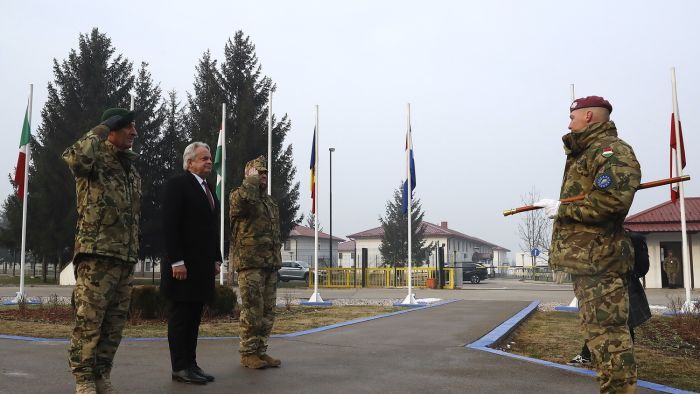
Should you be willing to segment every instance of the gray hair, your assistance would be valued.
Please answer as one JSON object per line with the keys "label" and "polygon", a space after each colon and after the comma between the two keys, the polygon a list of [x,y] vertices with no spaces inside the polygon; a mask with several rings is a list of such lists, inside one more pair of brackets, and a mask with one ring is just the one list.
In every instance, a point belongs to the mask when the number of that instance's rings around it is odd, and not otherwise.
{"label": "gray hair", "polygon": [[195,153],[196,149],[201,147],[205,148],[211,152],[211,150],[208,144],[201,142],[197,141],[188,145],[185,149],[183,155],[183,170],[188,171],[188,161],[195,159]]}

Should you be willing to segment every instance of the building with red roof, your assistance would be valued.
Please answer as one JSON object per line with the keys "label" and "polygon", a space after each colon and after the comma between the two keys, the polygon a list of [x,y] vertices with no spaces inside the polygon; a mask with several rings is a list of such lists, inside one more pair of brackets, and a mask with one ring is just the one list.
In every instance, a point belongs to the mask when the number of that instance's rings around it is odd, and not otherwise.
{"label": "building with red roof", "polygon": [[[682,246],[680,212],[680,202],[673,203],[668,201],[627,217],[624,223],[625,229],[643,234],[646,238],[650,260],[650,268],[645,278],[646,286],[650,288],[657,288],[668,287],[669,285],[663,262],[669,250],[682,262]],[[692,281],[691,286],[697,289],[700,282],[700,197],[685,197],[686,229],[688,237],[689,255]],[[679,286],[683,286],[683,272],[679,276]]]}
{"label": "building with red roof", "polygon": [[[510,250],[484,240],[452,229],[448,227],[448,222],[444,221],[439,225],[423,221],[424,236],[426,241],[426,245],[434,245],[434,250],[426,261],[412,261],[417,266],[430,264],[434,266],[438,255],[442,255],[446,266],[454,266],[454,263],[459,263],[475,261],[496,265],[507,265],[507,254]],[[384,264],[379,248],[384,231],[381,226],[346,236],[354,241],[357,259],[357,266],[361,267],[364,263],[368,267],[380,267]],[[342,265],[350,268],[355,265]]]}
{"label": "building with red roof", "polygon": [[[282,260],[288,260],[303,261],[309,264],[313,264],[314,260],[315,229],[304,226],[296,225],[290,232],[289,238],[282,247]],[[322,232],[318,232],[318,250],[319,266],[328,267],[330,263],[329,253],[331,252],[331,246],[334,259],[333,267],[337,266],[337,262],[338,244],[346,240],[335,236],[331,238],[329,234]]]}

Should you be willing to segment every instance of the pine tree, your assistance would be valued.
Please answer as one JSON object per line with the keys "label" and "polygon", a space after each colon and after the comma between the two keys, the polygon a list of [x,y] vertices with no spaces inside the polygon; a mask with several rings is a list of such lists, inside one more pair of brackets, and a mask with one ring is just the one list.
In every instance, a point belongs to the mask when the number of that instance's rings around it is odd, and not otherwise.
{"label": "pine tree", "polygon": [[41,124],[37,131],[36,140],[32,141],[33,161],[30,171],[29,203],[32,208],[29,212],[28,239],[32,245],[32,252],[40,258],[48,258],[53,261],[67,262],[72,256],[77,212],[73,177],[61,157],[64,150],[90,129],[100,123],[101,112],[110,107],[127,107],[129,103],[129,91],[133,88],[132,64],[120,55],[116,55],[110,39],[94,28],[90,34],[80,34],[78,50],[71,50],[67,58],[60,63],[54,59],[54,81],[48,84],[48,99],[41,113]]}
{"label": "pine tree", "polygon": [[[407,265],[408,257],[407,251],[408,243],[407,215],[403,214],[402,184],[394,191],[393,200],[388,200],[386,206],[385,217],[379,219],[384,232],[379,250],[385,265],[390,267]],[[424,233],[423,220],[424,214],[420,200],[413,199],[411,216],[412,232],[412,262],[423,261],[429,252],[424,237]]]}
{"label": "pine tree", "polygon": [[[315,216],[312,212],[308,212],[308,216],[302,215],[302,216],[301,220],[304,221],[305,219],[305,226],[313,229],[315,226]],[[322,233],[323,229],[320,219],[318,221],[318,231]]]}
{"label": "pine tree", "polygon": [[[187,129],[186,122],[188,117],[177,97],[176,91],[170,90],[164,108],[165,115],[165,119],[157,148],[156,156],[159,158],[160,166],[162,167],[163,181],[182,172],[182,154],[191,139]],[[214,145],[210,149],[215,150]]]}
{"label": "pine tree", "polygon": [[141,177],[142,192],[140,226],[141,233],[139,249],[139,258],[148,258],[152,260],[162,254],[163,241],[162,240],[161,199],[158,193],[162,187],[166,178],[164,177],[162,163],[163,158],[159,154],[160,135],[166,118],[165,105],[162,101],[160,87],[154,84],[146,62],[142,62],[136,77],[134,108],[140,113],[136,119],[137,138],[132,149],[140,155],[135,164]]}
{"label": "pine tree", "polygon": [[[224,58],[219,71],[216,60],[212,60],[209,51],[205,52],[197,67],[197,75],[194,85],[194,94],[188,96],[189,108],[188,127],[193,139],[208,142],[212,147],[216,146],[221,116],[221,103],[225,102],[227,107],[226,130],[227,158],[226,165],[226,188],[222,196],[228,196],[229,192],[240,185],[244,177],[244,167],[246,162],[267,153],[268,112],[269,108],[268,98],[270,92],[276,90],[270,78],[262,76],[254,46],[248,37],[245,37],[242,31],[238,31],[225,45]],[[299,183],[294,181],[296,170],[293,164],[293,151],[291,145],[284,147],[284,140],[291,127],[291,122],[285,114],[280,121],[273,116],[272,149],[272,171],[270,175],[272,187],[272,196],[279,206],[282,236],[286,239],[294,225],[302,219],[297,218],[299,191]]]}

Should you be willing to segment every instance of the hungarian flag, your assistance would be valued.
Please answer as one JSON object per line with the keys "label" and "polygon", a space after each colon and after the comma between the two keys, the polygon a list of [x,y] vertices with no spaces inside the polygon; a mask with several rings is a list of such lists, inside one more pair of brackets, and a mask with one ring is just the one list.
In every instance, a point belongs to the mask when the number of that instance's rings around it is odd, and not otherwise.
{"label": "hungarian flag", "polygon": [[316,130],[314,127],[314,131],[312,143],[311,157],[310,166],[310,183],[312,204],[311,211],[314,215],[316,212],[316,196],[315,192],[316,180],[316,154],[315,150],[316,144]]}
{"label": "hungarian flag", "polygon": [[[679,143],[676,142],[675,117],[672,112],[671,123],[670,152],[670,177],[679,176],[681,171],[677,168],[675,168],[675,174],[674,176],[675,159],[676,151],[680,148],[681,164],[681,170],[686,166],[685,150],[684,147],[681,124],[679,119]],[[671,184],[671,201],[674,203],[679,199],[679,193],[678,184]]]}
{"label": "hungarian flag", "polygon": [[[405,148],[408,154],[408,158],[407,167],[410,174],[411,192],[413,191],[416,185],[415,165],[414,162],[413,149],[410,124],[409,129],[407,133],[406,140],[406,146]],[[403,185],[403,213],[408,214],[409,195],[408,188],[408,178]]]}
{"label": "hungarian flag", "polygon": [[14,181],[17,186],[17,191],[20,201],[22,201],[24,196],[24,191],[25,169],[30,138],[30,128],[28,110],[29,112],[29,107],[26,108],[19,147],[19,153]]}
{"label": "hungarian flag", "polygon": [[216,173],[217,173],[216,188],[215,192],[219,201],[222,201],[222,192],[221,188],[223,179],[222,175],[223,161],[223,147],[224,143],[223,138],[223,130],[220,130],[215,154],[214,165]]}

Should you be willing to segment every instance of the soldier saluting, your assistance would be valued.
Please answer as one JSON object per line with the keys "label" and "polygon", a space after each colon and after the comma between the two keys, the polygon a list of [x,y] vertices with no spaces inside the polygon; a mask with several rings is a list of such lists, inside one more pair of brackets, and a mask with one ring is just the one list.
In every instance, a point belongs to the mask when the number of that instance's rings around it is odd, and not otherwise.
{"label": "soldier saluting", "polygon": [[584,200],[563,204],[556,200],[544,199],[533,205],[544,208],[549,217],[555,219],[549,263],[552,269],[571,274],[576,296],[579,301],[579,313],[584,339],[592,354],[602,393],[632,393],[636,391],[637,373],[632,341],[627,324],[629,305],[626,276],[633,266],[633,250],[629,236],[624,232],[623,223],[630,208],[641,177],[640,166],[631,147],[618,137],[615,124],[610,120],[611,104],[602,97],[590,96],[574,100],[570,108],[570,132],[562,137],[567,155],[560,199],[586,194]]}
{"label": "soldier saluting", "polygon": [[78,216],[73,260],[76,282],[73,294],[76,311],[76,321],[70,342],[69,365],[75,378],[77,393],[114,393],[110,380],[113,359],[120,342],[130,303],[134,266],[137,261],[141,191],[141,179],[134,165],[137,155],[130,150],[137,135],[134,120],[135,112],[120,108],[113,108],[105,111],[102,116],[102,123],[89,131],[62,154],[75,178]]}
{"label": "soldier saluting", "polygon": [[231,230],[230,249],[230,260],[238,274],[238,284],[242,302],[240,320],[240,343],[239,348],[241,365],[248,368],[260,369],[268,367],[280,367],[281,361],[267,355],[267,345],[274,321],[277,283],[277,272],[281,267],[281,238],[278,206],[266,192],[267,182],[266,158],[261,156],[248,162],[245,167],[245,177],[241,186],[231,192],[229,213]]}

